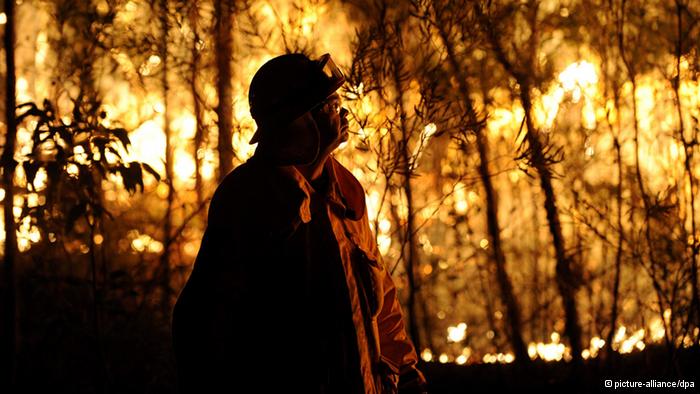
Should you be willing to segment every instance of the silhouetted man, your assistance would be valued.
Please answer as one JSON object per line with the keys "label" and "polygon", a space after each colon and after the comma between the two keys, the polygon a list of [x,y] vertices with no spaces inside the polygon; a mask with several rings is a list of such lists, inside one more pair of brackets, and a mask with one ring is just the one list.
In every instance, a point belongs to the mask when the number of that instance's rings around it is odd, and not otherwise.
{"label": "silhouetted man", "polygon": [[250,142],[259,144],[253,157],[226,176],[214,194],[209,211],[208,225],[191,275],[176,304],[172,325],[180,391],[185,392],[379,393],[422,392],[424,378],[416,368],[417,354],[406,334],[394,284],[383,264],[368,222],[364,191],[357,179],[330,155],[348,136],[347,110],[342,107],[336,91],[346,79],[327,54],[314,61],[301,54],[286,54],[270,60],[259,69],[251,82],[249,98],[251,113],[259,128]]}

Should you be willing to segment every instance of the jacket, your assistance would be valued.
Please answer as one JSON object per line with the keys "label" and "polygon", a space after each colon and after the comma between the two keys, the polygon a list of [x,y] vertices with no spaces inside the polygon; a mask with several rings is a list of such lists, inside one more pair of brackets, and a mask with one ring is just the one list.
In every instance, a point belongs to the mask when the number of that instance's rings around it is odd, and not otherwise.
{"label": "jacket", "polygon": [[[353,364],[346,374],[357,378],[354,385],[347,385],[347,392],[378,393],[398,392],[399,381],[413,387],[422,387],[426,380],[416,368],[417,354],[406,333],[395,286],[383,263],[368,221],[363,188],[354,176],[331,156],[323,169],[327,179],[326,191],[321,196],[294,167],[276,167],[254,157],[226,176],[215,192],[210,205],[207,225],[192,273],[178,299],[173,315],[173,338],[181,392],[198,392],[223,387],[225,392],[341,392],[315,383],[316,368],[324,365],[317,348],[319,335],[336,341],[333,329],[315,331],[315,322],[322,321],[335,310],[347,312],[349,346],[335,346],[351,349]],[[326,250],[322,265],[337,263],[340,279],[335,292],[320,310],[309,307],[310,286],[307,250]],[[328,229],[327,246],[312,232]],[[269,372],[270,379],[262,381],[256,378],[261,370]],[[307,224],[326,223],[322,230],[309,229]],[[306,239],[301,232],[312,233]]]}

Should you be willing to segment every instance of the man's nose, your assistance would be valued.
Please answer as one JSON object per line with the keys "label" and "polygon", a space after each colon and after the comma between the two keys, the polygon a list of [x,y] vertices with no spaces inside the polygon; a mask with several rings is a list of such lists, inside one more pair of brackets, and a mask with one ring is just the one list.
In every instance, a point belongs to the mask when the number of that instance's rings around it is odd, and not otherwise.
{"label": "man's nose", "polygon": [[342,118],[346,118],[349,113],[349,112],[345,107],[341,107],[339,114],[340,117]]}

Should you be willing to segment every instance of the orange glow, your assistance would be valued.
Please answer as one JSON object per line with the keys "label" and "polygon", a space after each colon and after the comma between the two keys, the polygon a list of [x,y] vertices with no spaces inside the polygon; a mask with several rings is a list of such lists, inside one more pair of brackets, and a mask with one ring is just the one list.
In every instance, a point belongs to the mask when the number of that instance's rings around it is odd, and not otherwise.
{"label": "orange glow", "polygon": [[[573,42],[559,28],[545,32],[534,61],[542,68],[531,85],[533,122],[544,140],[563,151],[563,161],[550,165],[568,253],[576,251],[573,241],[585,240],[589,249],[576,264],[592,289],[590,297],[577,296],[583,329],[582,358],[595,359],[606,345],[606,320],[591,312],[599,303],[608,314],[616,224],[618,175],[616,141],[621,151],[623,232],[629,245],[643,245],[643,206],[635,173],[637,155],[646,193],[655,204],[649,230],[655,244],[673,240],[672,270],[678,270],[698,242],[700,219],[697,178],[700,172],[697,145],[687,152],[682,140],[692,141],[700,114],[700,82],[696,77],[697,51],[690,50],[678,63],[667,55],[654,60],[661,66],[639,69],[634,86],[620,66],[616,53],[603,60],[589,42]],[[414,69],[426,53],[413,20],[395,49],[407,53],[403,58],[406,75],[401,100],[394,86],[376,86],[372,78],[354,79],[339,91],[350,114],[350,136],[333,155],[354,174],[365,190],[366,214],[386,267],[399,266],[394,275],[402,302],[408,297],[406,236],[410,217],[414,223],[413,267],[418,285],[418,299],[434,327],[429,343],[420,353],[422,360],[443,363],[511,363],[514,359],[502,332],[508,313],[496,295],[493,308],[485,309],[485,292],[496,291],[492,262],[496,239],[489,234],[487,194],[478,170],[481,163],[475,136],[461,118],[464,104],[456,98],[457,75],[452,75],[440,43],[430,61],[443,68],[445,95],[438,103],[459,104],[446,115],[418,115],[422,89],[430,87]],[[158,182],[146,173],[144,193],[133,197],[114,184],[122,175],[109,175],[99,187],[107,209],[117,217],[122,251],[154,257],[165,249],[162,221],[171,184],[175,192],[173,225],[186,227],[173,246],[173,264],[187,268],[196,256],[206,220],[207,203],[218,182],[217,93],[211,10],[204,6],[196,44],[193,25],[184,17],[172,31],[171,58],[165,59],[154,45],[140,51],[116,45],[94,62],[95,87],[106,115],[103,124],[128,129],[131,142],[128,152],[118,151],[128,161],[142,161],[165,176],[165,112],[169,113],[174,179]],[[537,171],[517,155],[525,137],[524,112],[515,78],[507,78],[487,44],[466,41],[455,48],[465,58],[470,94],[479,113],[486,116],[484,132],[504,258],[525,317],[533,317],[540,303],[556,294],[556,265]],[[344,2],[308,1],[271,0],[251,3],[250,12],[262,37],[252,39],[241,32],[245,17],[237,19],[234,34],[232,112],[234,128],[230,142],[236,166],[252,157],[257,147],[248,143],[256,128],[248,103],[248,84],[255,71],[270,58],[288,49],[301,48],[315,56],[328,52],[350,77],[357,31],[364,25]],[[669,338],[678,347],[690,346],[700,333],[697,328],[679,337],[677,315],[686,305],[662,306],[661,317],[652,307],[656,294],[648,273],[636,269],[637,256],[624,247],[620,311],[610,348],[621,354],[635,353]],[[55,99],[58,119],[71,123],[72,100],[80,93],[75,80],[56,87],[55,77],[64,60],[54,47],[58,31],[42,23],[27,27],[17,45],[17,103]],[[18,124],[15,183],[19,192],[12,202],[19,251],[28,252],[41,242],[56,242],[62,235],[42,231],[28,218],[19,219],[24,209],[44,205],[50,180],[45,168],[38,169],[30,191],[23,163],[30,153],[36,119]],[[529,357],[550,362],[565,361],[572,357],[558,305],[533,328],[522,329]],[[146,25],[150,5],[141,1],[118,2],[112,31]],[[197,119],[190,83],[183,78],[191,48],[202,57],[195,83],[201,106]],[[48,10],[23,1],[22,12],[40,21],[52,21]],[[409,175],[394,152],[403,145],[417,171]],[[565,19],[575,10],[547,0],[541,5]],[[166,59],[170,61],[170,94],[165,100],[160,80]],[[93,153],[77,145],[72,151],[77,164],[86,164]],[[106,248],[116,236],[106,232],[92,237],[95,244]],[[679,120],[672,81],[678,71],[681,112]],[[92,1],[97,14],[105,16],[112,2]],[[481,78],[477,66],[493,67],[497,78]],[[69,247],[71,252],[88,253],[85,238]],[[198,125],[205,132],[201,146],[193,144]],[[685,165],[687,157],[696,180],[692,189]],[[80,172],[76,163],[63,169],[73,178]],[[413,212],[409,212],[406,183],[411,187]],[[194,188],[198,168],[202,183],[199,195]],[[107,151],[105,160],[116,163],[116,154]],[[677,300],[689,297],[680,286]],[[0,12],[0,25],[7,23],[7,16]],[[473,284],[484,280],[486,291]],[[401,132],[408,132],[408,141],[401,141]],[[642,295],[634,300],[630,288]],[[198,208],[203,215],[189,217]],[[634,136],[639,131],[638,151]],[[619,90],[614,97],[612,81]]]}

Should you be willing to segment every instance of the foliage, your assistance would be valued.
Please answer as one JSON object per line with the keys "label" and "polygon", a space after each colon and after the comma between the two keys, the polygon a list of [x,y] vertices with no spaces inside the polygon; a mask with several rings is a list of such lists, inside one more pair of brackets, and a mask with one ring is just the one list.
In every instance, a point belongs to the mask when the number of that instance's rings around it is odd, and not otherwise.
{"label": "foliage", "polygon": [[[25,199],[21,219],[26,216],[47,234],[70,234],[80,219],[92,226],[104,216],[111,217],[101,195],[102,183],[108,181],[120,183],[130,194],[143,189],[143,171],[145,170],[159,180],[160,176],[149,164],[133,161],[127,162],[125,157],[130,143],[127,130],[117,127],[111,127],[104,124],[107,114],[101,110],[99,102],[86,102],[81,95],[74,102],[72,117],[58,117],[51,101],[45,100],[41,108],[34,103],[19,104],[18,124],[25,122],[33,126],[30,152],[21,163],[26,179],[27,191],[33,193],[41,192],[44,197],[39,204],[29,207],[29,199]],[[38,181],[37,175],[41,170],[46,178]]]}

